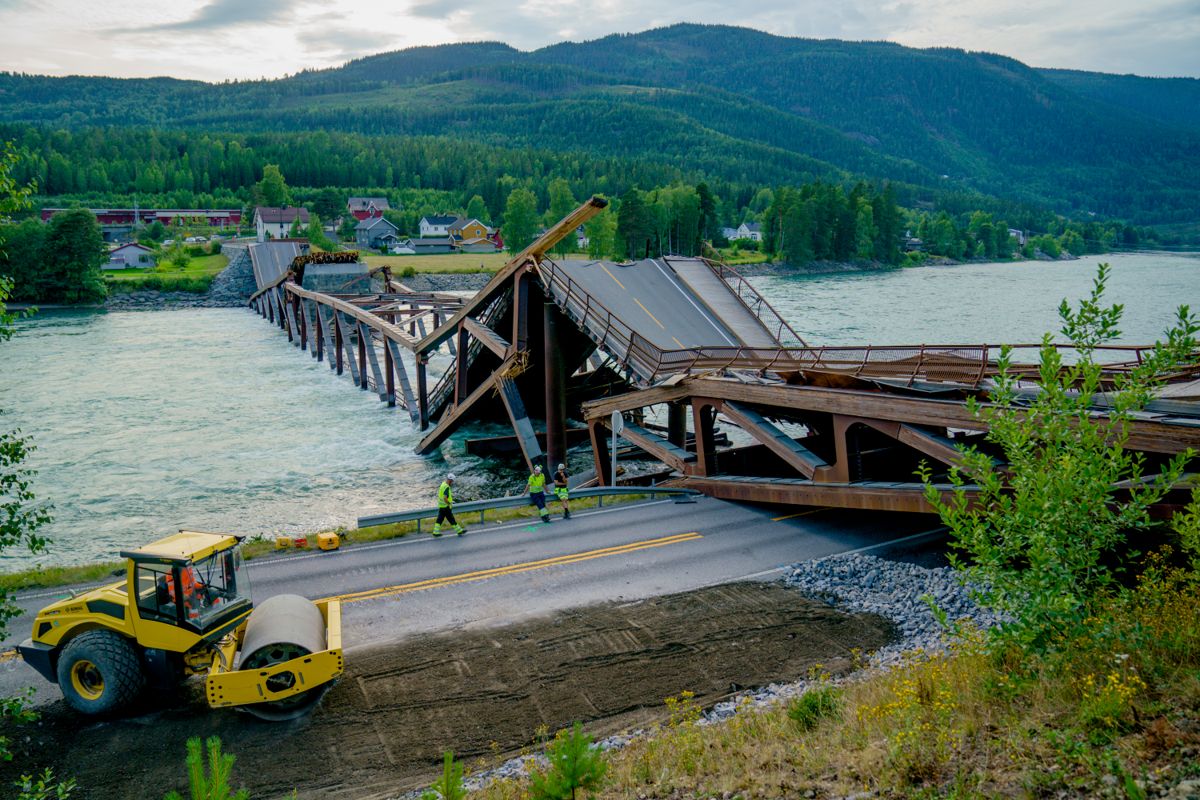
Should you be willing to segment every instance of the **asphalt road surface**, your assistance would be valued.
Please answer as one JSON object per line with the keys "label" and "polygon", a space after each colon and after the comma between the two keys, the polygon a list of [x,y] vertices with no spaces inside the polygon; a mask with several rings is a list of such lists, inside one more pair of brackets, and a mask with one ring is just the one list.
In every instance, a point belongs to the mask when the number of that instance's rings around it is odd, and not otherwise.
{"label": "asphalt road surface", "polygon": [[650,259],[623,265],[597,261],[568,261],[554,262],[577,284],[618,318],[655,345],[666,350],[684,349],[701,346],[737,346],[742,343],[732,329],[710,309],[666,263]]}
{"label": "asphalt road surface", "polygon": [[[423,535],[323,552],[253,560],[248,564],[253,595],[257,601],[278,593],[297,593],[311,598],[340,597],[343,601],[344,643],[351,659],[356,647],[394,642],[415,634],[493,626],[605,601],[644,599],[739,580],[776,578],[786,564],[854,550],[882,551],[902,541],[916,542],[941,530],[935,517],[827,509],[771,510],[701,497],[693,504],[664,500],[605,508],[546,524],[532,521],[476,527],[464,537]],[[0,662],[0,692],[36,687],[38,701],[54,701],[60,694],[9,651]],[[11,644],[30,635],[33,616],[39,608],[68,593],[65,588],[24,593],[16,601],[26,613],[10,623]]]}

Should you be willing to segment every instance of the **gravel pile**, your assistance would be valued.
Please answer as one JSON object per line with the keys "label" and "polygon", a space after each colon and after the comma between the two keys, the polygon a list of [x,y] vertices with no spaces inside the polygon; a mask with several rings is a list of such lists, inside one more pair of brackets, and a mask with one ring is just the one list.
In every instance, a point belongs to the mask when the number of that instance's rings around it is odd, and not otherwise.
{"label": "gravel pile", "polygon": [[423,292],[468,291],[475,292],[483,288],[493,276],[491,272],[475,273],[446,273],[442,274],[426,273],[421,273],[408,277],[401,277],[398,270],[393,279],[416,291]]}

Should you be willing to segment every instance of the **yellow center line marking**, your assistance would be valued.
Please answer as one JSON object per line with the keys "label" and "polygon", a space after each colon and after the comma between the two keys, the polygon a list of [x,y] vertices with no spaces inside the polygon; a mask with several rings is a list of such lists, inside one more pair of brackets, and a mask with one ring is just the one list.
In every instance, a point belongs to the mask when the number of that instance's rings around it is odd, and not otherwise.
{"label": "yellow center line marking", "polygon": [[618,286],[624,290],[626,289],[619,279],[603,264],[600,264],[601,267],[609,276],[611,278],[616,282]]}
{"label": "yellow center line marking", "polygon": [[435,578],[404,584],[332,596],[325,600],[339,600],[346,603],[419,591],[427,589],[485,580],[496,577],[516,574],[556,566],[567,565],[589,560],[634,552],[674,544],[697,540],[704,537],[697,531],[617,546],[506,566]]}
{"label": "yellow center line marking", "polygon": [[665,330],[665,326],[644,306],[641,301],[636,298],[634,298],[635,301],[642,309],[661,329]]}
{"label": "yellow center line marking", "polygon": [[821,512],[831,510],[828,506],[816,509],[777,517],[771,519],[774,522],[782,521]]}
{"label": "yellow center line marking", "polygon": [[0,652],[0,663],[6,662],[14,659],[18,657],[18,651],[14,648]]}
{"label": "yellow center line marking", "polygon": [[673,336],[672,337],[673,341],[683,349],[686,349],[686,347],[677,337]]}

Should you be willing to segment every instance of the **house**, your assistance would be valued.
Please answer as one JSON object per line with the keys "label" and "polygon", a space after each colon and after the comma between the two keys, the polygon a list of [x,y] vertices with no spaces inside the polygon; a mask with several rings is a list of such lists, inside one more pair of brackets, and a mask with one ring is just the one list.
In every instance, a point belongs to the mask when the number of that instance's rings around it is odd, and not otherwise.
{"label": "house", "polygon": [[449,227],[458,220],[458,216],[440,215],[423,216],[419,223],[419,233],[421,237],[438,237],[445,238],[450,236]]}
{"label": "house", "polygon": [[751,222],[744,222],[736,229],[736,235],[729,238],[733,239],[750,240],[758,242],[762,241],[761,227],[759,223]]}
{"label": "house", "polygon": [[103,269],[141,269],[155,266],[156,261],[152,250],[137,243],[129,243],[116,248],[109,253],[109,260]]}
{"label": "house", "polygon": [[358,247],[368,249],[377,249],[388,245],[384,240],[390,238],[394,243],[398,238],[399,230],[397,226],[381,216],[369,216],[361,220],[355,227],[355,240]]}
{"label": "house", "polygon": [[477,237],[472,239],[459,240],[455,242],[455,249],[460,252],[465,253],[492,253],[499,252],[501,248],[494,239],[486,237]]}
{"label": "house", "polygon": [[1022,230],[1012,229],[1008,229],[1009,236],[1016,239],[1019,246],[1024,247],[1027,240],[1025,232]]}
{"label": "house", "polygon": [[349,197],[347,204],[347,209],[356,219],[361,221],[370,217],[381,217],[384,211],[390,209],[389,200],[383,197]]}
{"label": "house", "polygon": [[392,252],[400,254],[411,254],[422,255],[450,253],[453,249],[452,239],[446,238],[424,238],[409,238],[397,241],[392,248]]}
{"label": "house", "polygon": [[[210,209],[94,208],[89,210],[96,216],[105,240],[112,241],[129,236],[136,228],[149,225],[157,221],[168,227],[176,223],[188,226],[236,230],[241,222],[242,211],[238,209]],[[41,221],[48,222],[55,214],[67,209],[58,207],[41,208]]]}
{"label": "house", "polygon": [[722,237],[726,240],[732,240],[738,238],[738,228],[722,227],[721,231]]}
{"label": "house", "polygon": [[494,231],[479,220],[459,217],[448,226],[448,234],[450,238],[459,241],[485,239]]}
{"label": "house", "polygon": [[254,218],[256,230],[257,241],[262,242],[268,237],[275,239],[287,238],[294,223],[299,220],[300,225],[305,226],[309,223],[309,214],[307,209],[302,207],[256,207]]}

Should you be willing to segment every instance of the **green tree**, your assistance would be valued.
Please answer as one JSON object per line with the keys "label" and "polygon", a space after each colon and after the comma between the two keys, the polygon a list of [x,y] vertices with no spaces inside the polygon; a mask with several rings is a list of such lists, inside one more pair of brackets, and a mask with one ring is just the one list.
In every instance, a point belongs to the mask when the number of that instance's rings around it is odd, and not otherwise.
{"label": "green tree", "polygon": [[43,262],[45,266],[45,286],[41,300],[71,304],[97,302],[108,294],[102,278],[101,270],[109,257],[97,218],[87,209],[70,209],[56,214],[49,223],[43,250]]}
{"label": "green tree", "polygon": [[594,259],[602,259],[611,258],[614,254],[617,225],[616,216],[609,205],[585,224],[585,234],[588,240],[588,255]]}
{"label": "green tree", "polygon": [[323,187],[312,200],[312,211],[324,219],[332,220],[349,213],[346,206],[347,200],[346,194],[333,187]]}
{"label": "green tree", "polygon": [[506,245],[510,252],[516,253],[526,248],[536,238],[538,221],[536,196],[527,189],[519,188],[513,190],[508,196],[502,233]]}
{"label": "green tree", "polygon": [[477,219],[485,224],[489,224],[489,216],[486,204],[481,196],[477,194],[472,196],[467,205],[465,216],[469,219]]}
{"label": "green tree", "polygon": [[855,258],[862,260],[872,260],[875,256],[875,248],[877,232],[874,220],[874,209],[869,200],[864,197],[859,197],[857,205],[855,224]]}
{"label": "green tree", "polygon": [[575,800],[581,792],[594,792],[600,788],[608,768],[603,752],[594,746],[590,735],[583,732],[581,724],[576,722],[571,731],[561,730],[547,749],[548,769],[544,771],[536,770],[530,776],[530,797],[534,800]]}
{"label": "green tree", "polygon": [[701,218],[700,223],[700,237],[706,241],[711,241],[717,238],[720,226],[717,211],[717,201],[710,188],[706,182],[701,182],[696,185],[696,191],[699,201]]}
{"label": "green tree", "polygon": [[[548,226],[554,225],[574,211],[578,204],[571,191],[569,183],[564,179],[558,178],[551,181],[548,187],[549,201],[549,207],[547,211],[545,221]],[[568,235],[561,240],[553,249],[556,253],[563,254],[571,252],[577,249],[576,237]]]}
{"label": "green tree", "polygon": [[[1044,649],[1067,644],[1089,614],[1116,587],[1117,549],[1127,536],[1150,527],[1149,509],[1178,481],[1193,453],[1186,452],[1166,462],[1157,475],[1147,474],[1142,457],[1125,449],[1131,420],[1150,400],[1161,376],[1197,359],[1199,324],[1186,305],[1179,308],[1174,326],[1141,364],[1107,388],[1096,349],[1118,338],[1122,307],[1101,304],[1110,268],[1100,265],[1092,293],[1073,311],[1065,299],[1059,309],[1063,334],[1076,348],[1077,362],[1067,364],[1047,333],[1040,352],[1039,389],[1031,398],[1022,389],[1022,380],[1010,370],[1013,355],[1007,348],[999,358],[1000,374],[986,406],[971,399],[968,409],[985,424],[987,441],[1004,454],[1004,464],[998,464],[990,454],[974,447],[963,449],[959,465],[949,472],[954,495],[944,502],[926,467],[921,472],[926,497],[950,530],[956,552],[951,561],[982,602],[1009,617],[999,633],[1025,648]],[[1108,418],[1094,416],[1096,398],[1104,388]],[[967,483],[978,486],[976,501],[968,502]]]}
{"label": "green tree", "polygon": [[304,229],[303,236],[313,245],[327,251],[335,250],[337,246],[334,242],[330,241],[324,232],[320,218],[314,211],[309,216],[309,223]]}
{"label": "green tree", "polygon": [[0,275],[11,279],[11,299],[21,302],[36,302],[41,299],[42,287],[41,282],[44,277],[43,253],[47,226],[35,219],[28,219],[17,225],[0,226],[3,242],[0,248]]}
{"label": "green tree", "polygon": [[[223,753],[220,738],[213,735],[202,744],[200,737],[189,738],[186,744],[187,750],[186,762],[189,782],[189,797],[193,800],[249,800],[249,793],[246,789],[231,790],[230,783],[235,756]],[[163,800],[184,800],[181,794],[177,791],[170,791]]]}
{"label": "green tree", "polygon": [[183,270],[191,263],[191,257],[187,250],[180,241],[176,241],[171,250],[167,260],[171,264],[178,269]]}
{"label": "green tree", "polygon": [[[38,503],[31,487],[31,482],[36,473],[25,464],[36,448],[31,439],[22,435],[19,430],[0,430],[0,555],[16,547],[37,555],[46,552],[49,541],[37,532],[51,520],[49,508]],[[6,215],[27,208],[33,189],[32,184],[22,184],[13,178],[12,172],[18,161],[16,151],[10,143],[0,144],[0,214]],[[19,314],[8,311],[7,302],[13,288],[12,278],[0,275],[0,343],[9,341]],[[28,708],[24,696],[0,698],[0,719],[26,723],[35,720],[37,715]],[[22,613],[8,590],[0,586],[0,640],[9,637],[7,623]],[[7,736],[0,735],[0,759],[10,761],[13,757]],[[0,252],[4,251],[6,244],[4,226],[0,226]],[[46,788],[52,779],[49,771],[43,775],[42,788]]]}
{"label": "green tree", "polygon": [[292,202],[291,193],[285,181],[279,166],[275,164],[268,164],[263,167],[262,178],[257,187],[261,195],[263,204],[270,207],[282,207],[289,206]]}
{"label": "green tree", "polygon": [[648,208],[642,192],[633,187],[622,196],[617,214],[617,237],[618,255],[634,260],[645,258],[650,254],[650,248],[654,233],[652,214]]}

